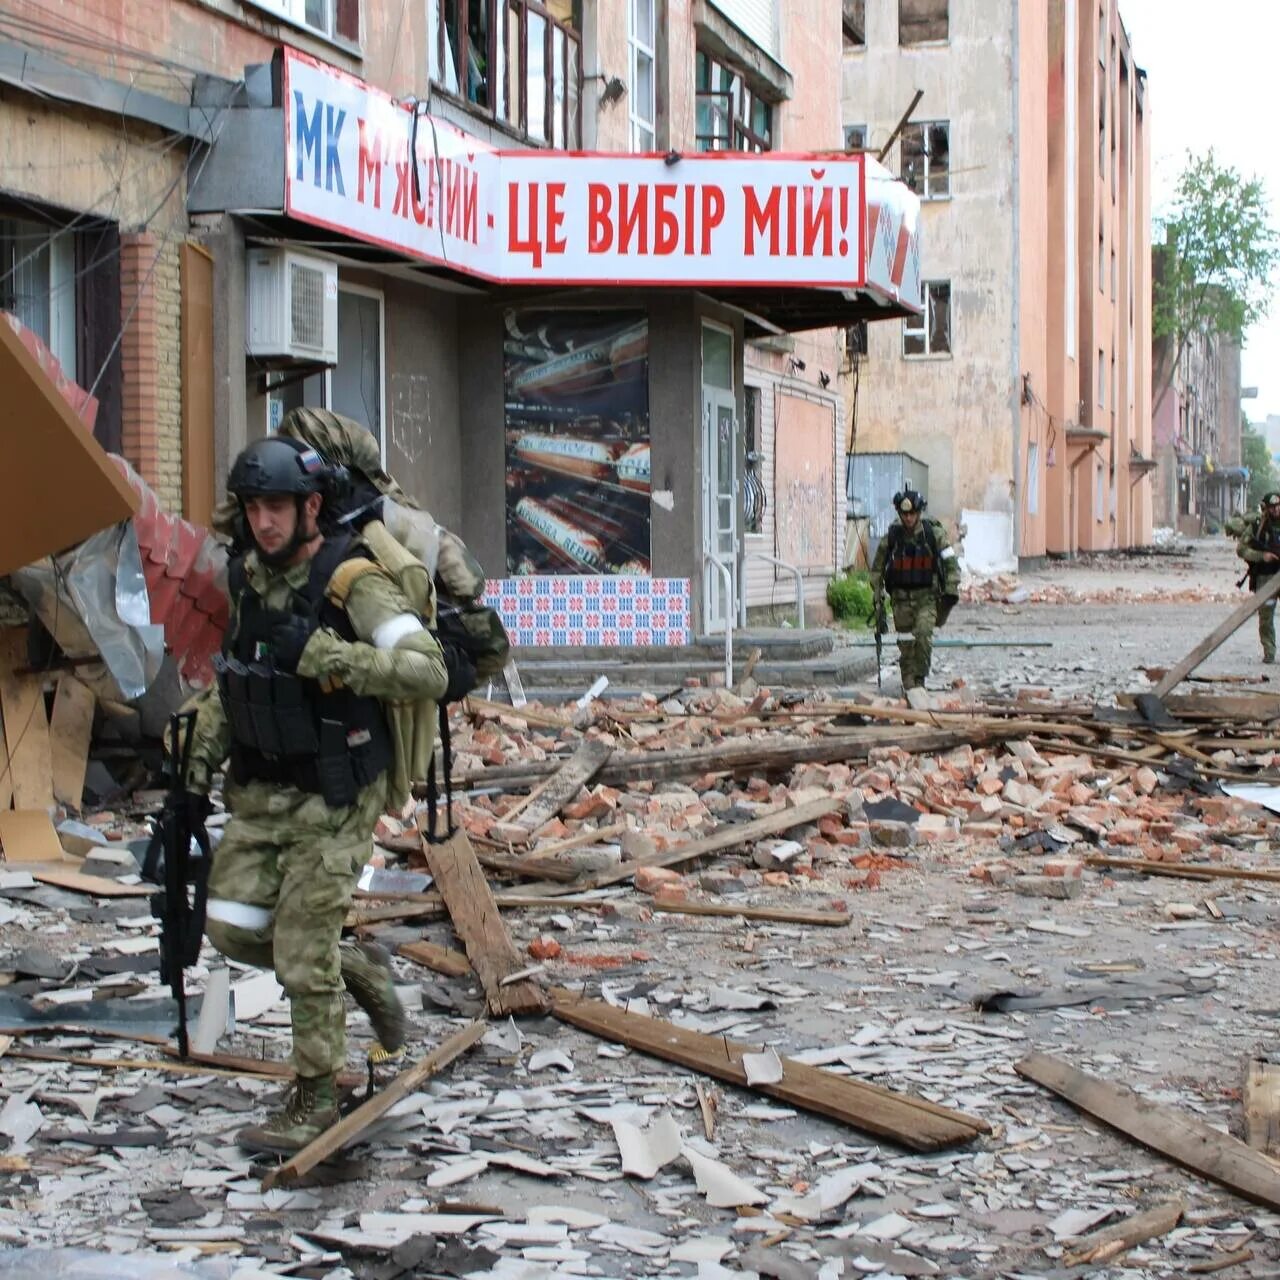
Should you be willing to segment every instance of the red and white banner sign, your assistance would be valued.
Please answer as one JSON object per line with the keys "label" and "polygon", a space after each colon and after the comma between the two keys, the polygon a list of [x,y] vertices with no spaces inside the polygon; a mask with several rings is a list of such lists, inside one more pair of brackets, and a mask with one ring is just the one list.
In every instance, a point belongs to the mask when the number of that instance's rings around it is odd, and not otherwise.
{"label": "red and white banner sign", "polygon": [[858,155],[692,154],[669,164],[663,156],[599,155],[538,150],[500,151],[444,122],[414,111],[359,81],[291,50],[285,50],[286,210],[290,215],[426,261],[502,283],[816,287],[858,289],[868,285],[871,266],[876,289],[918,308],[917,199],[872,161],[878,186],[889,186],[868,220],[867,163]]}

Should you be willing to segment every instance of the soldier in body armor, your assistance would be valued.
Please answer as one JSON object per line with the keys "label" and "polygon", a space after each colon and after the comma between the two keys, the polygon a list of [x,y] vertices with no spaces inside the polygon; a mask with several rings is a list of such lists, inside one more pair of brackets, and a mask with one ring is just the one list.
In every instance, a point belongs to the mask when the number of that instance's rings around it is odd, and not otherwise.
{"label": "soldier in body armor", "polygon": [[403,1054],[405,1023],[386,953],[373,945],[341,940],[342,925],[380,813],[385,811],[394,747],[382,700],[453,699],[474,684],[474,670],[466,654],[434,636],[357,534],[328,534],[323,511],[341,475],[301,441],[276,436],[248,446],[232,467],[227,489],[239,505],[239,553],[229,563],[230,620],[216,668],[218,684],[199,697],[188,785],[190,805],[207,813],[211,776],[229,759],[224,795],[231,817],[213,861],[208,887],[207,934],[214,946],[234,960],[274,971],[290,1000],[295,1081],[279,1112],[238,1134],[239,1145],[257,1151],[294,1151],[304,1146],[339,1118],[335,1077],[346,1061],[344,987],[369,1016],[377,1041],[370,1060],[390,1060]]}
{"label": "soldier in body armor", "polygon": [[898,516],[878,546],[871,571],[871,583],[878,605],[884,592],[888,591],[900,653],[899,662],[903,688],[922,687],[931,667],[934,629],[943,626],[958,599],[959,569],[955,551],[941,523],[923,515],[927,502],[918,492],[909,489],[895,495],[893,500]]}
{"label": "soldier in body armor", "polygon": [[[1242,517],[1243,528],[1237,544],[1237,554],[1248,563],[1249,590],[1255,591],[1280,569],[1280,492],[1269,492],[1263,497],[1259,510]],[[1273,598],[1258,610],[1259,631],[1264,663],[1273,664],[1276,658],[1275,616],[1276,603]]]}

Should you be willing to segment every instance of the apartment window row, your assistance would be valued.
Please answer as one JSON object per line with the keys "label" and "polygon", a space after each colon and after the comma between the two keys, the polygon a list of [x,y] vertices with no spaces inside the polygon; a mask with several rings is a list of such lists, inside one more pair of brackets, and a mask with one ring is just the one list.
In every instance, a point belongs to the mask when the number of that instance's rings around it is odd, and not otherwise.
{"label": "apartment window row", "polygon": [[459,96],[501,124],[554,147],[571,149],[581,146],[581,107],[583,72],[578,0],[436,0],[428,0],[430,77],[434,83]]}
{"label": "apartment window row", "polygon": [[[898,0],[898,44],[905,46],[944,42],[949,39],[949,0]],[[866,48],[866,0],[842,0],[843,45],[846,50]]]}
{"label": "apartment window row", "polygon": [[762,152],[772,149],[773,107],[749,88],[740,74],[700,50],[696,53],[696,148],[700,151],[733,151]]}

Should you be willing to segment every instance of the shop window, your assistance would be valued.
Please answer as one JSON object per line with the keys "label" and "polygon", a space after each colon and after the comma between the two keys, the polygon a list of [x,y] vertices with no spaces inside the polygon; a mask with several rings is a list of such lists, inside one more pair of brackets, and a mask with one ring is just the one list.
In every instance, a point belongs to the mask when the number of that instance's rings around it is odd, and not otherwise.
{"label": "shop window", "polygon": [[630,70],[628,98],[631,128],[631,149],[635,152],[650,152],[656,148],[656,0],[629,0],[629,54]]}
{"label": "shop window", "polygon": [[579,0],[445,0],[428,0],[429,72],[432,82],[463,98],[481,113],[537,141],[563,150],[581,146],[582,69]]}
{"label": "shop window", "polygon": [[949,37],[948,0],[898,0],[899,44],[906,45],[946,41]]}
{"label": "shop window", "polygon": [[850,152],[863,151],[867,150],[867,143],[868,129],[866,125],[850,125],[844,127],[844,142],[845,150]]}
{"label": "shop window", "polygon": [[383,297],[379,292],[339,285],[337,363],[333,368],[320,370],[305,377],[284,382],[270,392],[268,403],[268,429],[276,430],[290,410],[300,407],[325,408],[348,417],[370,431],[385,453],[384,408],[384,338]]}
{"label": "shop window", "polygon": [[909,124],[903,129],[900,146],[900,167],[902,180],[917,194],[926,200],[949,198],[950,193],[949,121],[935,121]]}
{"label": "shop window", "polygon": [[843,46],[845,50],[866,48],[865,0],[843,0],[842,10]]}
{"label": "shop window", "polygon": [[27,216],[10,216],[0,209],[0,310],[8,311],[45,343],[66,373],[99,401],[93,434],[108,450],[121,450],[119,331],[121,316],[118,230],[114,225],[82,219],[75,228]]}
{"label": "shop window", "polygon": [[245,0],[252,6],[264,10],[297,26],[305,28],[326,39],[358,44],[360,39],[360,0]]}
{"label": "shop window", "polygon": [[770,150],[772,145],[772,106],[749,89],[740,75],[699,50],[696,55],[696,146],[699,151],[736,151],[761,152]]}
{"label": "shop window", "polygon": [[925,314],[903,320],[903,355],[908,357],[948,355],[952,350],[951,305],[951,285],[949,281],[925,283]]}

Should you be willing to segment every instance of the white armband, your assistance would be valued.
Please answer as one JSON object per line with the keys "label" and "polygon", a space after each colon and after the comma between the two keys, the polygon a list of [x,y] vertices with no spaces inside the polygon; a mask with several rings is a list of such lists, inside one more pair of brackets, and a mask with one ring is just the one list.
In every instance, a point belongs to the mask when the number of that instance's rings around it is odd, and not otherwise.
{"label": "white armband", "polygon": [[421,620],[414,613],[403,613],[388,620],[375,628],[372,639],[375,647],[380,650],[394,649],[402,639],[409,635],[415,634],[425,629]]}
{"label": "white armband", "polygon": [[945,560],[956,559],[956,554],[955,549],[949,546],[942,549],[939,557]]}

